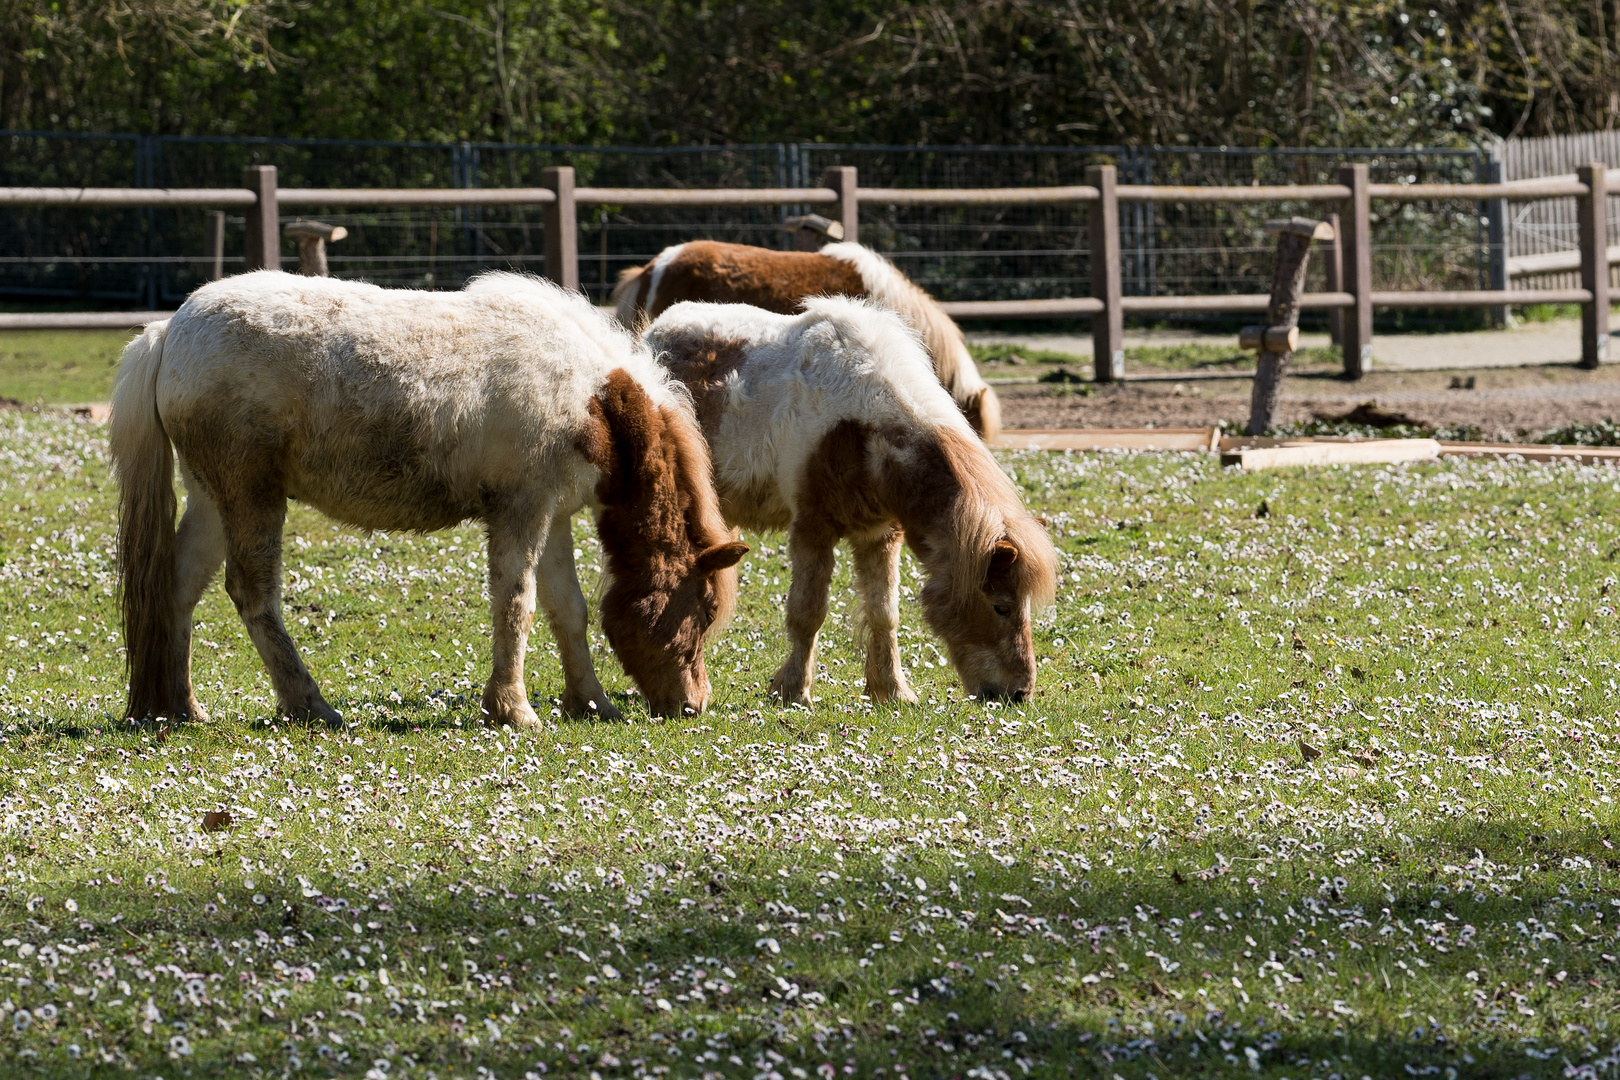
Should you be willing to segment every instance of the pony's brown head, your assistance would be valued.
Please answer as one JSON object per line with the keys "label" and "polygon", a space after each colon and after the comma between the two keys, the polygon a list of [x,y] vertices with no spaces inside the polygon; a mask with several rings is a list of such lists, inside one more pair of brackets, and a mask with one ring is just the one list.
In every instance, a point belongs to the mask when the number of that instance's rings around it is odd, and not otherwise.
{"label": "pony's brown head", "polygon": [[946,643],[948,655],[969,693],[986,700],[1022,700],[1035,688],[1036,668],[1032,635],[1033,616],[1051,604],[1056,586],[1056,553],[1042,525],[1024,509],[1013,486],[982,445],[946,429],[940,432],[945,459],[956,481],[956,493],[939,519],[924,559],[931,570],[920,597],[928,623]]}
{"label": "pony's brown head", "polygon": [[702,653],[706,634],[729,618],[736,596],[736,564],[749,548],[731,539],[717,508],[707,452],[693,417],[683,405],[656,405],[628,371],[614,370],[590,406],[593,421],[582,439],[582,452],[603,474],[597,486],[599,531],[608,563],[609,584],[602,603],[604,632],[623,667],[640,688],[652,713],[661,717],[703,712],[711,693]]}

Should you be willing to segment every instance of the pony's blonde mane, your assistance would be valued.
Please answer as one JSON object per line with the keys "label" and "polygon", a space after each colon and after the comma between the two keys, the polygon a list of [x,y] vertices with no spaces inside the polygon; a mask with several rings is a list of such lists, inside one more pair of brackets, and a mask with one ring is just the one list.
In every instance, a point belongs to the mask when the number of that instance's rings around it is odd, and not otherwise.
{"label": "pony's blonde mane", "polygon": [[857,243],[841,242],[824,246],[820,253],[853,265],[860,275],[871,298],[900,314],[920,335],[933,363],[936,376],[958,403],[966,404],[986,385],[968,351],[961,330],[927,293],[908,279],[883,256]]}
{"label": "pony's blonde mane", "polygon": [[1005,540],[1019,552],[1010,572],[1016,592],[1030,599],[1032,612],[1038,613],[1051,606],[1055,599],[1058,557],[1045,529],[1025,508],[1014,485],[981,442],[947,426],[935,430],[943,452],[960,486],[960,496],[952,502],[935,542],[942,541],[951,593],[956,596],[973,596],[986,581],[996,545]]}

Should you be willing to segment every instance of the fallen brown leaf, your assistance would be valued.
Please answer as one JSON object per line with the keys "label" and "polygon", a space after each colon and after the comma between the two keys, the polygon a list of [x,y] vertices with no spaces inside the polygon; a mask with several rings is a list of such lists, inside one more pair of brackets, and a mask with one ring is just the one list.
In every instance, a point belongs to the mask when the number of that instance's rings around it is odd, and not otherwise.
{"label": "fallen brown leaf", "polygon": [[1299,747],[1302,757],[1305,762],[1313,761],[1321,756],[1322,751],[1310,745],[1301,738],[1299,741]]}
{"label": "fallen brown leaf", "polygon": [[232,817],[228,811],[212,811],[205,814],[202,820],[202,827],[205,832],[214,832],[229,828],[233,823]]}

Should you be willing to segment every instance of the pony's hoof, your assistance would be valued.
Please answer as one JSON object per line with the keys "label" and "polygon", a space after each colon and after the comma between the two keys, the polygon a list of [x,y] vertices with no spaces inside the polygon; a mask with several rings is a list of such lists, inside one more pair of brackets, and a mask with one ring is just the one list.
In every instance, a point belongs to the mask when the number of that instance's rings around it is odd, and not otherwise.
{"label": "pony's hoof", "polygon": [[313,704],[301,707],[282,706],[278,711],[281,715],[294,720],[302,721],[325,727],[331,730],[343,730],[348,726],[339,712],[323,700],[317,699]]}
{"label": "pony's hoof", "polygon": [[868,682],[866,689],[867,696],[875,703],[894,703],[910,705],[918,703],[919,699],[916,693],[908,686],[903,684],[899,685],[878,686]]}
{"label": "pony's hoof", "polygon": [[533,708],[526,701],[518,705],[511,705],[492,710],[486,705],[484,711],[485,718],[488,724],[493,727],[509,726],[524,730],[533,731],[541,730],[542,726]]}
{"label": "pony's hoof", "polygon": [[595,697],[591,697],[565,692],[562,698],[561,707],[565,715],[574,718],[596,719],[606,721],[618,721],[623,719],[623,713],[604,693]]}
{"label": "pony's hoof", "polygon": [[783,670],[772,676],[768,689],[768,694],[780,697],[784,705],[800,704],[807,707],[812,704],[808,685],[800,674],[787,672]]}

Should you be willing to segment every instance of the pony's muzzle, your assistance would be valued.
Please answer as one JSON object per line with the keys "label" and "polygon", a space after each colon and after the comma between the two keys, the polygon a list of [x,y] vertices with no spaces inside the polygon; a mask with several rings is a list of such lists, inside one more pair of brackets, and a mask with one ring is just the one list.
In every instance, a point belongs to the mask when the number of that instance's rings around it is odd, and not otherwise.
{"label": "pony's muzzle", "polygon": [[668,718],[678,718],[700,715],[705,712],[712,697],[711,690],[706,681],[700,682],[689,678],[681,680],[687,684],[684,688],[661,699],[648,698],[649,712],[656,716]]}
{"label": "pony's muzzle", "polygon": [[984,701],[1004,701],[1014,703],[1022,703],[1028,698],[1029,690],[1025,687],[1009,687],[987,686],[979,691],[978,696]]}

